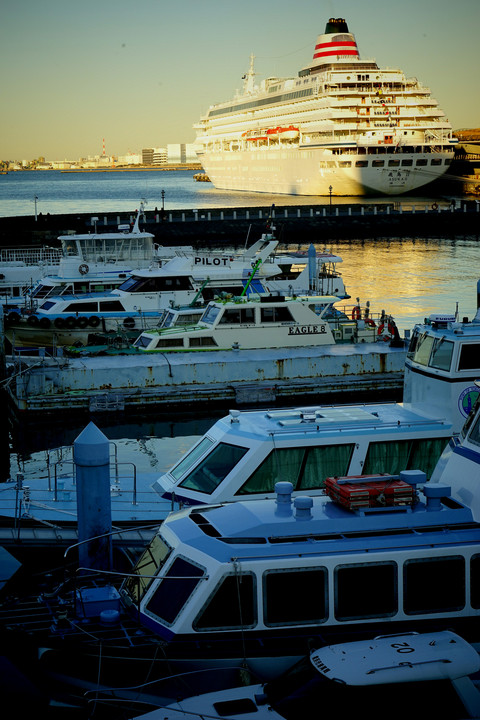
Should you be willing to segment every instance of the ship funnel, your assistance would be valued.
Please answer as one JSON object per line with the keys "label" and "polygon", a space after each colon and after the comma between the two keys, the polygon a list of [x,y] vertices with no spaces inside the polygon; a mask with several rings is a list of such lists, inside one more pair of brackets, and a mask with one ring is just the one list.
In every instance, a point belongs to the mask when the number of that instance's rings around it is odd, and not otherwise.
{"label": "ship funnel", "polygon": [[345,19],[341,18],[330,18],[326,24],[325,30],[325,34],[342,33],[347,33],[349,32],[347,23],[346,23]]}
{"label": "ship funnel", "polygon": [[312,71],[317,67],[321,65],[334,63],[356,59],[360,59],[355,37],[352,33],[349,33],[347,24],[343,18],[330,18],[326,25],[325,33],[318,36],[314,51],[313,62],[307,67]]}

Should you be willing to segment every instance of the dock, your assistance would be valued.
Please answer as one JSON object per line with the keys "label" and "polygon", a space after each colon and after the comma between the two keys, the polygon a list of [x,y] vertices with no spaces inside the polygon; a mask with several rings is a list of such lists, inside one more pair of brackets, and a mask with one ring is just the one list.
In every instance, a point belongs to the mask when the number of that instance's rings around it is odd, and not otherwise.
{"label": "dock", "polygon": [[[351,204],[312,198],[311,204],[290,204],[259,207],[215,208],[210,210],[180,209],[166,211],[161,208],[147,209],[140,224],[142,229],[154,234],[156,242],[165,246],[192,246],[197,249],[230,247],[243,248],[248,238],[258,238],[265,230],[266,222],[273,221],[280,246],[305,247],[311,244],[340,240],[415,237],[450,237],[467,234],[478,237],[480,230],[480,201],[472,198],[455,205],[444,199],[427,203],[411,198],[380,203],[370,202]],[[110,232],[117,229],[118,225],[134,223],[135,213],[108,212],[95,214],[46,215],[0,218],[0,247],[48,245],[54,247],[60,246],[59,236],[73,233]]]}
{"label": "dock", "polygon": [[223,406],[244,408],[262,404],[272,405],[305,402],[352,402],[380,393],[392,400],[402,396],[406,346],[392,347],[385,343],[377,342],[282,349],[149,353],[84,357],[48,356],[27,358],[7,356],[7,380],[5,389],[14,414],[26,417],[43,416],[47,414],[120,412],[144,413],[150,410],[201,411]]}

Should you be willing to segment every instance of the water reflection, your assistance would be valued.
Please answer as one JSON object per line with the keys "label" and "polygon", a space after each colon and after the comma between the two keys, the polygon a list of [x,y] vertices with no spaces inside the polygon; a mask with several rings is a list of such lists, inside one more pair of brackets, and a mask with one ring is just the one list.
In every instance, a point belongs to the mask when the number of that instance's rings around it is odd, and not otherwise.
{"label": "water reflection", "polygon": [[[354,298],[359,297],[362,302],[370,300],[373,312],[383,309],[393,315],[401,333],[435,312],[455,313],[458,304],[459,317],[473,318],[477,305],[477,282],[480,277],[480,249],[476,239],[395,239],[335,242],[317,246],[320,250],[326,247],[344,259],[338,267],[343,277],[348,292]],[[298,249],[297,245],[288,248]]]}

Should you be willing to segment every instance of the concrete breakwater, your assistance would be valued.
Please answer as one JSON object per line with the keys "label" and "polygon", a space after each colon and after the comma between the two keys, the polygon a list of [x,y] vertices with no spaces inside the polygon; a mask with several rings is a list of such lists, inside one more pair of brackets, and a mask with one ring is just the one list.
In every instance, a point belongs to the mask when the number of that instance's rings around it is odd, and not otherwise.
{"label": "concrete breakwater", "polygon": [[[245,207],[198,210],[150,210],[145,213],[141,227],[154,234],[157,242],[162,245],[225,246],[239,247],[255,241],[265,229],[267,222],[272,221],[276,228],[276,236],[281,244],[302,245],[330,240],[394,237],[448,237],[466,235],[478,237],[480,232],[480,201],[466,200],[457,205],[441,200],[427,204],[405,199],[400,201],[382,203],[289,205],[270,207]],[[63,234],[93,232],[112,232],[120,224],[134,223],[134,214],[112,212],[97,214],[44,215],[0,218],[0,247],[36,246],[46,244],[58,244],[58,236]]]}

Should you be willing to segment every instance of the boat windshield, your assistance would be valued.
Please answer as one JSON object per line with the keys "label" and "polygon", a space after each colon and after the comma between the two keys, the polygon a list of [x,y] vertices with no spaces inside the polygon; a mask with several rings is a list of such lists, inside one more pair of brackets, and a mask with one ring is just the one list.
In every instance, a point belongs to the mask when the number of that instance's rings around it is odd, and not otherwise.
{"label": "boat windshield", "polygon": [[219,313],[221,308],[215,305],[209,305],[206,309],[201,318],[200,322],[212,325],[215,321]]}
{"label": "boat windshield", "polygon": [[156,575],[165,563],[171,552],[171,549],[161,537],[157,533],[154,537],[135,565],[132,571],[132,575],[125,581],[123,589],[131,601],[137,605],[145,594]]}
{"label": "boat windshield", "polygon": [[232,470],[248,451],[249,448],[223,443],[219,443],[213,449],[187,476],[180,484],[180,487],[203,493],[211,494]]}

